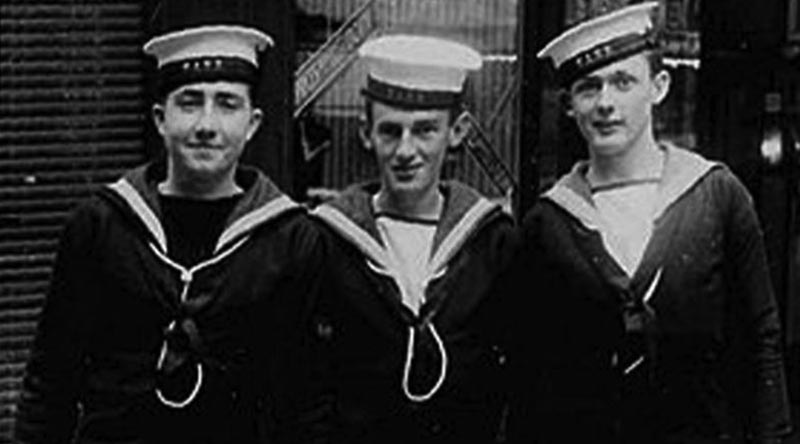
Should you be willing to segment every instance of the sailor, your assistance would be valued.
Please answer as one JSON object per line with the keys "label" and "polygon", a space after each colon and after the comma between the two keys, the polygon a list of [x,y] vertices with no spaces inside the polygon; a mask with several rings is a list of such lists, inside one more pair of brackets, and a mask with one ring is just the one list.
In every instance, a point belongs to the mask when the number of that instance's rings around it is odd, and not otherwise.
{"label": "sailor", "polygon": [[779,315],[765,258],[762,234],[749,192],[724,164],[707,160],[696,153],[656,139],[653,129],[653,109],[665,99],[670,85],[652,19],[657,1],[628,6],[575,25],[548,43],[538,56],[553,63],[565,98],[566,114],[574,120],[588,146],[588,159],[580,161],[543,195],[522,223],[524,249],[521,281],[535,282],[533,337],[539,339],[528,353],[539,358],[540,380],[535,394],[540,443],[678,443],[721,442],[744,436],[756,443],[775,443],[790,429],[782,356]]}
{"label": "sailor", "polygon": [[255,443],[267,438],[258,431],[277,430],[279,418],[290,418],[303,401],[305,358],[301,335],[311,325],[304,315],[317,292],[322,258],[319,233],[302,209],[260,171],[239,163],[244,147],[261,125],[263,112],[255,105],[253,90],[260,78],[257,54],[273,44],[269,36],[254,28],[213,24],[160,35],[144,45],[144,51],[158,61],[158,90],[151,114],[163,142],[164,157],[134,169],[77,207],[66,224],[17,410],[16,439],[23,443]]}
{"label": "sailor", "polygon": [[500,428],[504,403],[505,345],[504,293],[499,289],[498,278],[510,260],[514,222],[499,206],[464,184],[439,178],[447,150],[460,144],[469,130],[463,108],[467,75],[481,67],[481,57],[475,50],[463,44],[439,38],[414,35],[390,35],[368,41],[358,51],[367,68],[364,96],[363,143],[376,159],[378,178],[349,187],[336,199],[317,208],[314,212],[331,243],[328,265],[333,280],[319,312],[331,353],[331,376],[336,409],[333,443],[408,443],[493,442]]}

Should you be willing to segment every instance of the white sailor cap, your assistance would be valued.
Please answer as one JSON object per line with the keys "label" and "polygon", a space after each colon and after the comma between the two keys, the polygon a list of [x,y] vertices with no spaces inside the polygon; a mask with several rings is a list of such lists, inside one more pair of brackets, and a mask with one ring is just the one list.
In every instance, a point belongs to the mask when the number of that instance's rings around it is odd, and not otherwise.
{"label": "white sailor cap", "polygon": [[423,36],[398,34],[380,37],[369,41],[360,47],[359,54],[366,63],[368,72],[367,85],[362,91],[366,97],[392,105],[417,108],[436,108],[453,106],[461,101],[465,80],[469,71],[479,69],[483,63],[479,53],[467,45],[439,38]]}
{"label": "white sailor cap", "polygon": [[567,30],[552,40],[536,55],[540,58],[551,58],[555,67],[561,84],[568,84],[587,73],[642,51],[655,48],[658,44],[653,31],[652,14],[659,3],[651,1],[628,6],[583,22]]}
{"label": "white sailor cap", "polygon": [[257,29],[234,25],[206,25],[168,33],[149,40],[143,47],[144,52],[155,57],[158,63],[160,90],[169,91],[181,85],[201,81],[228,80],[254,84],[258,78],[258,53],[274,43],[270,37]]}

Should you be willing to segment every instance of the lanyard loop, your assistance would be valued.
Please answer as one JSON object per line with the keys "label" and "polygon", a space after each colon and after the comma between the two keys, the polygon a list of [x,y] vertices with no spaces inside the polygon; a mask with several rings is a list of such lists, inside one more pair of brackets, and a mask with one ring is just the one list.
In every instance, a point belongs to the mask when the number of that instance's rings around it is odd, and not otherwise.
{"label": "lanyard loop", "polygon": [[[156,387],[155,392],[160,402],[165,405],[172,408],[183,408],[190,404],[196,397],[202,385],[203,379],[203,369],[201,363],[196,363],[195,382],[190,394],[183,400],[179,401],[174,401],[167,398],[161,391],[159,387]],[[157,370],[162,370],[168,352],[167,349],[168,347],[167,340],[164,340],[162,345],[157,364]],[[171,330],[175,328],[176,322],[173,320],[167,330]]]}
{"label": "lanyard loop", "polygon": [[[248,238],[245,237],[220,254],[196,265],[189,270],[171,259],[154,245],[150,244],[151,249],[161,260],[180,273],[180,278],[182,285],[180,296],[181,311],[186,310],[189,290],[195,273],[202,269],[219,262],[242,246]],[[156,395],[162,404],[172,408],[183,408],[189,405],[196,397],[203,383],[203,368],[201,362],[196,362],[195,367],[195,381],[192,389],[185,399],[178,401],[169,400],[157,385],[155,389]],[[188,335],[189,347],[193,354],[202,354],[202,344],[196,324],[189,317],[190,322],[183,322],[178,326],[176,320],[171,321],[165,332],[173,332],[178,328]],[[170,353],[168,337],[163,340],[156,366],[157,371],[162,370]]]}
{"label": "lanyard loop", "polygon": [[412,394],[409,385],[410,372],[412,363],[414,356],[415,328],[412,326],[409,327],[409,336],[405,363],[403,373],[402,386],[405,396],[410,400],[414,402],[424,402],[430,399],[439,390],[445,379],[448,365],[448,360],[445,347],[443,342],[432,323],[427,323],[425,327],[429,328],[436,343],[441,356],[440,372],[436,382],[432,388],[427,393],[421,394]]}
{"label": "lanyard loop", "polygon": [[[436,330],[431,319],[436,313],[435,309],[429,311],[423,318],[422,322],[423,328],[429,329],[436,343],[441,359],[439,374],[435,384],[427,393],[419,394],[412,393],[409,384],[410,374],[414,356],[414,347],[416,331],[414,326],[409,326],[408,342],[407,347],[402,378],[402,386],[404,394],[408,399],[414,402],[424,402],[433,397],[445,381],[448,364],[448,359],[446,349],[443,341]],[[370,260],[366,260],[368,268],[380,275],[388,277],[394,280],[400,289],[401,293],[404,293],[404,288],[400,283],[400,279],[392,273],[390,269],[385,269],[375,265]],[[444,276],[447,270],[447,266],[442,266],[436,271],[431,270],[423,288],[425,288],[432,282]],[[420,305],[417,310],[413,310],[417,316],[424,302],[424,289],[423,294],[420,298]]]}

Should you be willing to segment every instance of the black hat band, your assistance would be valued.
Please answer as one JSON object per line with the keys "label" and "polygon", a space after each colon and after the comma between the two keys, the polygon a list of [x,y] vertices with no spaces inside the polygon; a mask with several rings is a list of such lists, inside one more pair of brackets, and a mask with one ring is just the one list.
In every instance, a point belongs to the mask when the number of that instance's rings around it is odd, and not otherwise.
{"label": "black hat band", "polygon": [[201,82],[227,81],[242,82],[252,86],[258,82],[258,68],[251,63],[240,58],[234,57],[214,56],[216,57],[201,57],[177,61],[168,63],[159,68],[158,77],[158,89],[159,96],[163,97],[180,86],[192,83]]}
{"label": "black hat band", "polygon": [[630,34],[608,41],[582,52],[563,62],[556,73],[561,85],[567,87],[573,82],[582,76],[597,69],[649,49],[654,49],[658,46],[656,37],[652,32],[643,34]]}
{"label": "black hat band", "polygon": [[443,108],[448,108],[461,103],[463,96],[462,92],[442,91],[433,91],[417,90],[389,84],[368,76],[366,88],[362,88],[362,94],[370,99],[391,105],[406,108],[424,109]]}

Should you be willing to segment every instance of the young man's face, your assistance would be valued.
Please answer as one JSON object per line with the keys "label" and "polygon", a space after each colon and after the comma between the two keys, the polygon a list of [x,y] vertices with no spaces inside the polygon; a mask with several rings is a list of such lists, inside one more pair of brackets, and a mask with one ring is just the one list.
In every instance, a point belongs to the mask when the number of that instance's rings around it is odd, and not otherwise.
{"label": "young man's face", "polygon": [[645,53],[640,53],[594,71],[572,83],[569,90],[569,107],[568,114],[575,119],[593,154],[603,156],[619,154],[636,145],[645,133],[652,130],[652,108],[664,98],[668,89],[669,75],[664,71],[655,74],[651,73],[650,65]]}
{"label": "young man's face", "polygon": [[255,132],[260,125],[262,114],[260,110],[253,107],[249,93],[249,86],[240,82],[219,81],[195,83],[182,86],[169,93],[162,104],[156,104],[153,108],[154,119],[159,132],[163,137],[172,171],[191,177],[202,177],[207,178],[224,177],[234,169],[243,151],[245,144]]}
{"label": "young man's face", "polygon": [[369,131],[367,135],[371,146],[375,151],[383,187],[389,193],[403,193],[421,196],[435,191],[438,187],[439,179],[447,148],[458,144],[463,136],[461,131],[456,129],[449,109],[419,110],[408,110],[394,107],[375,101],[372,106]]}

